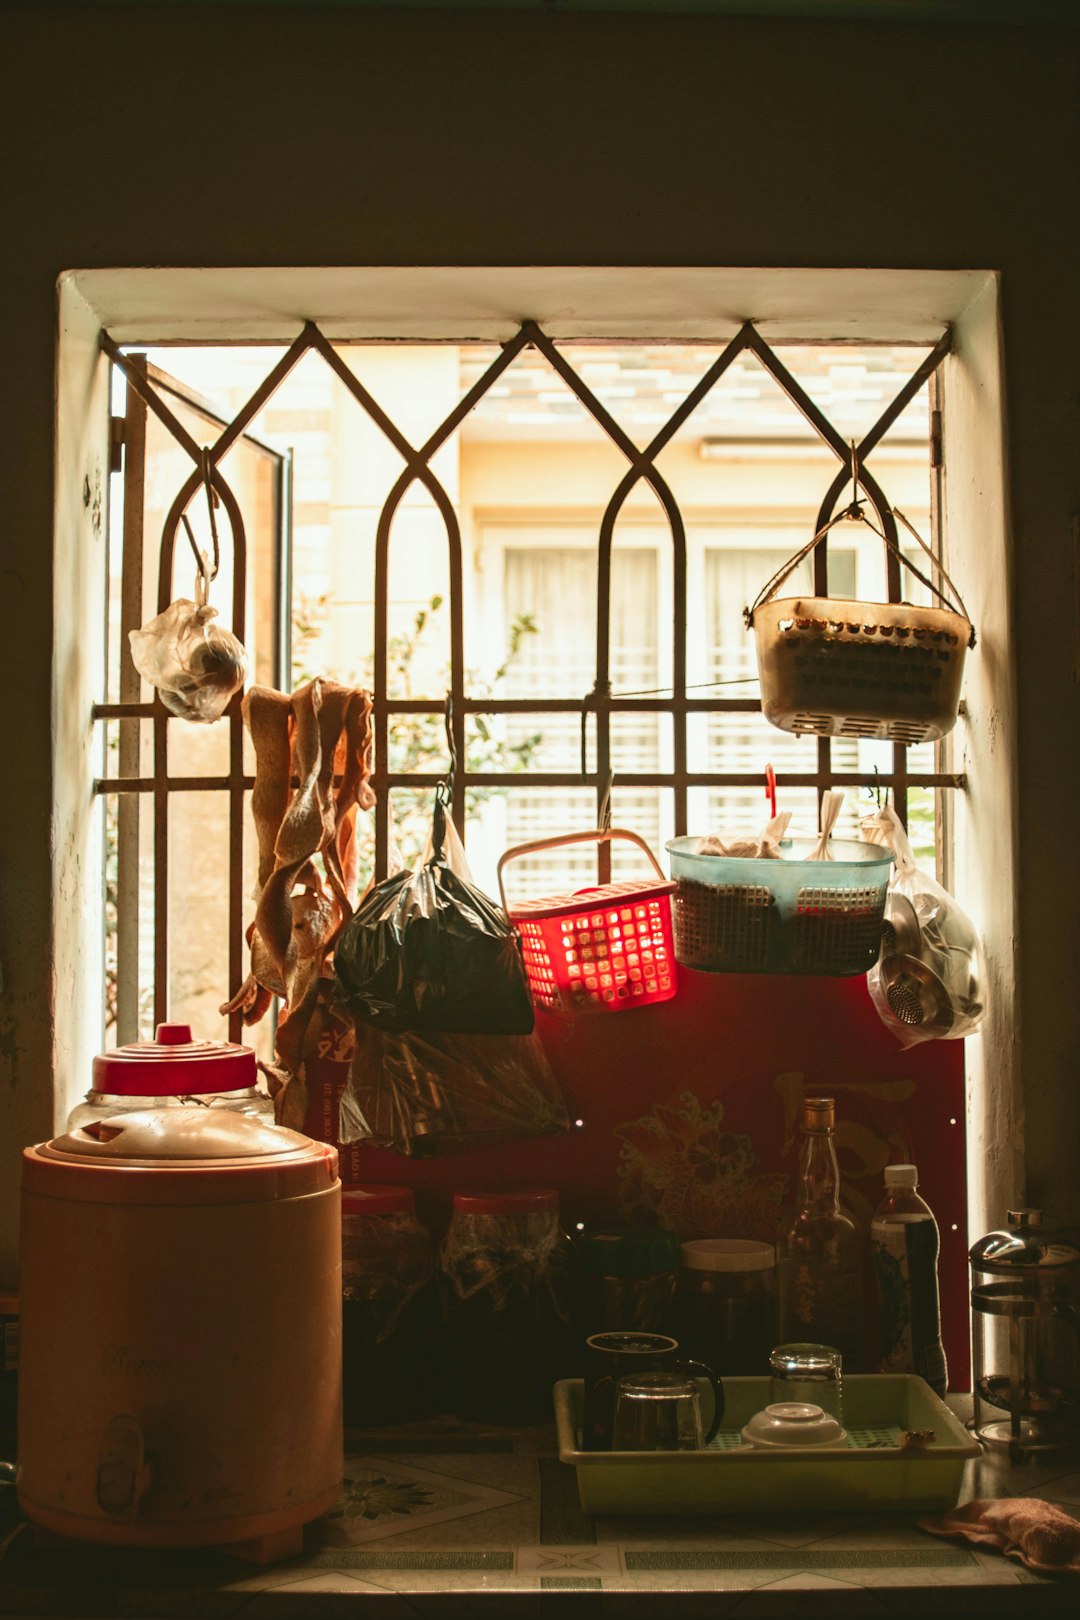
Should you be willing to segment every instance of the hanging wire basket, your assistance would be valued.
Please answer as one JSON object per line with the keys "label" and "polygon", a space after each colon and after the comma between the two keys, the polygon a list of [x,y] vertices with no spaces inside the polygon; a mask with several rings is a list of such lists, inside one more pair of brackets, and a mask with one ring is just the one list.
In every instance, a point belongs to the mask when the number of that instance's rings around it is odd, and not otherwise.
{"label": "hanging wire basket", "polygon": [[[544,1010],[577,1013],[616,1011],[663,1002],[675,996],[677,987],[670,898],[677,885],[667,879],[644,839],[625,829],[609,828],[552,837],[507,849],[498,863],[498,879],[502,903],[520,936],[526,975],[535,1004]],[[582,842],[606,842],[625,838],[644,852],[657,877],[606,884],[552,897],[508,904],[503,879],[504,868],[511,860],[527,854]]]}
{"label": "hanging wire basket", "polygon": [[[763,714],[773,725],[787,732],[878,739],[909,745],[935,740],[951,730],[957,717],[966,651],[975,645],[975,633],[954,585],[925,542],[899,510],[892,512],[923,548],[954,602],[901,551],[895,541],[867,518],[857,500],[821,528],[770,580],[743,616],[755,635]],[[846,518],[865,523],[944,606],[931,607],[819,597],[773,598],[797,565],[815,549],[835,525]]]}

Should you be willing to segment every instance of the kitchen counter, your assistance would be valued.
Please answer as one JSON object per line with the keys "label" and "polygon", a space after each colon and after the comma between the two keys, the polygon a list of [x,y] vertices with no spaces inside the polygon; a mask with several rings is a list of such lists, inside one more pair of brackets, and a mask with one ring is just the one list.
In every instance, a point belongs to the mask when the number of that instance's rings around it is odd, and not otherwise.
{"label": "kitchen counter", "polygon": [[[1002,1555],[930,1536],[908,1514],[873,1514],[590,1519],[580,1512],[574,1471],[557,1460],[553,1429],[489,1430],[445,1419],[429,1424],[349,1433],[346,1492],[337,1511],[311,1527],[303,1556],[261,1569],[215,1554],[122,1553],[89,1547],[40,1546],[7,1502],[0,1568],[0,1615],[268,1617],[393,1616],[516,1620],[555,1613],[626,1617],[819,1614],[1047,1614],[1078,1611],[1078,1585],[1042,1579]],[[1003,1457],[982,1457],[967,1466],[961,1496],[1040,1495],[1080,1517],[1080,1449],[1011,1467]]]}

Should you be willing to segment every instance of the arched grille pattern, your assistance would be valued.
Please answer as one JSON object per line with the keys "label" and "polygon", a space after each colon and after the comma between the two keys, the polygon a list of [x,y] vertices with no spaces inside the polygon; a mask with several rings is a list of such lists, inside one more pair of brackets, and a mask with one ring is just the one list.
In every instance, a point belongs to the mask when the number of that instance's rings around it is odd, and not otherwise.
{"label": "arched grille pattern", "polygon": [[[375,545],[373,702],[376,876],[386,872],[389,844],[389,792],[394,788],[435,786],[439,774],[391,772],[388,745],[392,716],[439,713],[445,705],[434,700],[390,698],[388,663],[388,590],[391,531],[395,516],[414,481],[426,488],[445,525],[449,564],[450,674],[445,710],[455,773],[454,816],[463,835],[466,788],[595,787],[598,813],[610,786],[614,714],[670,715],[673,741],[670,770],[619,773],[620,786],[669,789],[673,795],[675,834],[687,832],[687,794],[693,787],[737,787],[758,779],[742,774],[690,770],[687,752],[687,722],[690,714],[760,713],[758,699],[687,690],[687,554],[685,522],[674,495],[657,467],[657,458],[741,353],[751,351],[838,461],[838,472],[822,498],[816,528],[826,525],[850,479],[853,454],[863,491],[888,539],[888,599],[901,599],[896,525],[888,499],[865,467],[865,459],[940,366],[951,342],[947,331],[855,448],[843,438],[749,321],[740,330],[643,450],[635,444],[575,369],[570,359],[535,323],[526,321],[426,441],[414,447],[314,323],[308,323],[211,446],[199,445],[148,380],[145,366],[103,333],[104,351],[194,464],[164,523],[158,562],[158,611],[172,600],[176,538],[186,509],[210,480],[231,522],[233,538],[233,629],[244,640],[246,547],[242,513],[220,465],[301,358],[315,350],[401,457],[404,465],[380,511]],[[611,494],[599,529],[595,677],[592,689],[580,699],[474,697],[466,689],[461,531],[455,507],[431,465],[434,456],[519,355],[530,347],[537,350],[627,461],[626,471]],[[175,791],[225,793],[229,804],[229,974],[232,987],[244,978],[244,897],[242,879],[244,796],[253,779],[245,774],[240,696],[233,698],[225,719],[230,730],[229,773],[218,776],[170,776],[168,765],[168,726],[174,722],[156,694],[153,701],[96,704],[95,720],[147,720],[153,727],[154,776],[124,775],[97,780],[96,792],[152,795],[154,838],[155,1020],[168,1017],[168,828],[170,795]],[[663,510],[672,546],[673,620],[672,684],[658,694],[626,696],[611,692],[610,599],[612,544],[619,513],[638,482],[648,484]],[[579,773],[469,770],[465,743],[468,715],[577,713],[592,732],[594,769]],[[908,787],[956,788],[964,785],[963,775],[945,772],[908,773],[906,747],[894,746],[892,772],[869,774],[833,771],[829,738],[818,738],[816,771],[778,775],[781,787],[889,786],[902,816]],[[814,553],[814,592],[826,595],[826,543]],[[610,846],[598,848],[599,880],[610,877]],[[232,1015],[230,1038],[240,1037],[240,1015]]]}

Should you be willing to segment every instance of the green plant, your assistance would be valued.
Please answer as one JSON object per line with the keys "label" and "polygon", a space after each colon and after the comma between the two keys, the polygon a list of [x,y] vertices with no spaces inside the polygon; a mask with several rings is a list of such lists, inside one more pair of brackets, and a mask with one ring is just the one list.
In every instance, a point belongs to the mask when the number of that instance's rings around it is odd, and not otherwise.
{"label": "green plant", "polygon": [[[394,715],[388,727],[388,768],[397,775],[447,773],[450,763],[442,713]],[[544,738],[539,730],[508,738],[483,714],[471,716],[465,763],[470,772],[525,772],[531,765]],[[388,687],[393,699],[414,698],[418,661],[427,648],[446,604],[443,595],[435,594],[417,611],[407,629],[389,638],[387,664]],[[311,678],[328,615],[328,597],[297,597],[292,620],[293,687]],[[410,865],[420,856],[430,830],[431,789],[395,790],[393,836],[401,860]],[[465,670],[465,686],[471,697],[483,699],[495,695],[530,637],[540,632],[532,614],[515,615],[508,628],[505,656],[489,678],[482,681],[475,670]],[[473,818],[485,802],[508,791],[504,788],[468,787],[465,798],[466,818]],[[374,674],[374,658],[368,657],[357,672],[340,676],[370,688]],[[370,831],[362,828],[361,847],[369,867],[374,856]],[[449,685],[448,672],[443,672],[442,683]]]}

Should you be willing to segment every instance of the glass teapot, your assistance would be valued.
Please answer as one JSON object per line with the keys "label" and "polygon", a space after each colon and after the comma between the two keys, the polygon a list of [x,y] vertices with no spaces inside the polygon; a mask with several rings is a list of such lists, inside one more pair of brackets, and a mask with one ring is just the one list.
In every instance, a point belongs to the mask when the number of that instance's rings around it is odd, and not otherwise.
{"label": "glass teapot", "polygon": [[1070,1445],[1080,1438],[1080,1249],[1054,1240],[1043,1228],[1039,1209],[1008,1211],[1008,1230],[991,1232],[970,1248],[974,1376],[974,1432],[985,1443],[1007,1445],[1013,1455]]}

